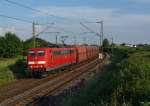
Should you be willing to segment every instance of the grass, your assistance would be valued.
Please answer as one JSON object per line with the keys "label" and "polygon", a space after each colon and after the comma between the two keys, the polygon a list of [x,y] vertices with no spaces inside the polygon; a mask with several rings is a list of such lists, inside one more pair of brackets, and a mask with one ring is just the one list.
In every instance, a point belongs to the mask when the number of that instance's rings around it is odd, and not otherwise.
{"label": "grass", "polygon": [[18,79],[23,77],[24,75],[22,74],[25,74],[23,68],[22,60],[21,62],[20,59],[22,57],[18,57],[16,58],[9,58],[11,59],[1,58],[0,61],[0,86],[10,83]]}
{"label": "grass", "polygon": [[[98,100],[100,104],[104,104],[102,103],[105,102],[110,101],[109,97],[111,93],[112,91],[113,93],[113,89],[116,85],[117,84],[113,83],[112,77],[113,77],[114,68],[114,64],[119,63],[122,58],[127,57],[121,52],[123,51],[117,51],[118,56],[114,55],[115,57],[113,59],[111,64],[107,66],[106,65],[103,72],[97,75],[97,77],[93,78],[91,81],[87,82],[83,88],[82,87],[80,91],[76,93],[71,96],[66,97],[66,99],[64,101],[64,106],[100,106],[95,104]],[[105,71],[105,70],[109,70],[110,71]],[[105,99],[106,98],[108,99]]]}
{"label": "grass", "polygon": [[14,75],[12,71],[11,71],[9,67],[10,65],[15,64],[18,59],[17,58],[14,58],[10,59],[0,59],[0,85],[3,85],[13,81],[16,80]]}
{"label": "grass", "polygon": [[150,52],[149,48],[126,48],[120,47],[122,48],[118,48],[114,49],[114,56],[112,59],[112,63],[105,67],[103,72],[98,75],[97,76],[97,77],[92,79],[91,81],[87,82],[83,88],[70,96],[67,96],[65,100],[64,101],[64,106],[105,106],[107,105],[112,106],[116,105],[123,106],[139,106],[141,102],[142,103],[144,104],[140,106],[147,106],[148,103],[149,105],[150,99]]}

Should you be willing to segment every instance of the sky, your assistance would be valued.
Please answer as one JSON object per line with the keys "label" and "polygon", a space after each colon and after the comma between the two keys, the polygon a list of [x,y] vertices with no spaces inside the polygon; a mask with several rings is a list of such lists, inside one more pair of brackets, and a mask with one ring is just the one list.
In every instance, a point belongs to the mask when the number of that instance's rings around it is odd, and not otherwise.
{"label": "sky", "polygon": [[[93,0],[8,0],[13,1],[27,6],[40,11],[38,12],[32,10],[24,8],[10,3],[5,0],[0,0],[0,15],[5,15],[19,18],[42,24],[51,23],[55,23],[54,25],[50,25],[46,32],[50,32],[52,33],[44,33],[38,36],[51,42],[55,42],[55,36],[58,35],[60,43],[60,36],[70,36],[66,40],[67,43],[80,43],[99,44],[99,38],[93,33],[84,33],[89,31],[82,26],[81,27],[81,22],[97,33],[101,32],[100,31],[100,25],[95,22],[103,20],[104,24],[104,38],[108,38],[110,41],[113,36],[114,42],[119,43],[129,43],[133,44],[142,43],[150,43],[150,0]],[[22,22],[0,17],[0,35],[3,36],[5,32],[9,31],[16,33],[23,41],[31,37],[32,37],[32,24],[30,23]],[[45,25],[36,25],[36,33],[40,32],[48,26]],[[52,32],[60,32],[59,34]]]}

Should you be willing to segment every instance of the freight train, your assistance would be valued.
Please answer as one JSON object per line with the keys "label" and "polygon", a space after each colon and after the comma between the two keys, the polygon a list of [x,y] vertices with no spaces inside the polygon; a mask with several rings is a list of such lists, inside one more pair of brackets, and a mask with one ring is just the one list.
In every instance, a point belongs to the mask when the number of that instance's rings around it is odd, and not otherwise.
{"label": "freight train", "polygon": [[67,67],[74,64],[80,63],[84,61],[86,61],[95,57],[98,57],[99,52],[99,48],[97,46],[93,46],[77,45],[71,45],[73,46],[63,47],[43,47],[31,48],[27,50],[27,65],[28,71],[32,76],[37,77],[41,77],[49,72],[60,69]]}

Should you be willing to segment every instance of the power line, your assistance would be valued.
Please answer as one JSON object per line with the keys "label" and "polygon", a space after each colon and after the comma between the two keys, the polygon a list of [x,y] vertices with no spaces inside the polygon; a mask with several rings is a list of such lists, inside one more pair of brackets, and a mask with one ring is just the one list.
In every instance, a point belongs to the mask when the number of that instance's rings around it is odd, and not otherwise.
{"label": "power line", "polygon": [[[52,16],[53,17],[64,19],[69,21],[72,21],[72,20],[64,17],[56,16],[48,13],[48,12],[45,12],[38,9],[36,9],[29,6],[28,5],[26,5],[11,0],[3,0],[11,4],[30,10],[31,10],[35,12],[41,13],[47,15],[47,16]],[[3,15],[3,16],[0,15],[1,17],[10,18],[10,19],[14,19],[18,21],[28,22],[28,23],[33,23],[32,21],[24,20],[25,19],[15,18],[15,17],[5,16]],[[64,29],[63,28],[57,28],[65,32],[75,33],[71,31],[67,31]],[[54,24],[54,23],[46,23],[46,24]],[[43,24],[38,24],[38,25],[43,25]],[[94,32],[94,31],[91,31],[91,32]],[[36,25],[37,25],[37,24]],[[44,24],[45,25],[45,24]],[[87,29],[87,28],[86,28]]]}
{"label": "power line", "polygon": [[68,30],[65,29],[59,26],[54,26],[54,28],[55,28],[62,31],[62,32],[71,33],[75,33],[75,32]]}
{"label": "power line", "polygon": [[66,19],[67,20],[72,21],[72,20],[62,17],[53,15],[46,12],[40,11],[42,10],[35,9],[31,7],[17,2],[9,0],[3,0],[11,4],[24,8],[31,10],[36,12],[45,14],[46,15],[58,18]]}
{"label": "power line", "polygon": [[[0,17],[14,20],[28,23],[33,23],[33,21],[28,20],[20,18],[10,16],[6,15],[0,14]],[[36,25],[46,25],[53,24],[55,23],[39,23]]]}
{"label": "power line", "polygon": [[95,33],[98,37],[99,35],[99,34],[91,29],[92,28],[87,27],[86,25],[81,22],[80,23],[81,27],[82,26],[89,31],[91,31],[87,33]]}
{"label": "power line", "polygon": [[[35,12],[41,13],[46,15],[58,18],[64,19],[72,22],[74,20],[70,19],[63,17],[53,15],[46,12],[42,11],[38,9],[33,8],[27,5],[22,4],[11,0],[3,0],[11,4],[24,8],[31,10]],[[64,30],[66,29],[60,28],[58,29],[62,30],[66,32],[70,32],[73,33],[75,32],[69,31]],[[51,24],[53,23],[49,23],[47,24]]]}
{"label": "power line", "polygon": [[24,19],[13,17],[5,15],[0,14],[0,17],[11,19],[18,21],[29,23],[31,23],[33,22],[25,19]]}
{"label": "power line", "polygon": [[32,10],[38,12],[42,12],[42,11],[35,9],[32,8],[26,5],[21,4],[10,0],[3,0],[7,2],[18,6],[21,7]]}
{"label": "power line", "polygon": [[[28,23],[32,24],[34,22],[32,21],[31,21],[19,18],[9,16],[0,14],[0,17],[6,18],[14,20]],[[75,32],[65,30],[65,29],[57,26],[56,28],[57,28],[65,32],[68,32],[73,33]],[[54,25],[56,23],[50,23],[42,24],[36,23],[36,25],[45,25],[49,24]]]}
{"label": "power line", "polygon": [[17,27],[11,26],[4,26],[0,25],[0,28],[5,29],[9,29],[7,30],[13,29],[21,31],[29,30],[30,29]]}
{"label": "power line", "polygon": [[46,31],[53,26],[48,26],[45,28],[40,32],[34,35],[38,36],[43,33],[45,33],[45,31]]}

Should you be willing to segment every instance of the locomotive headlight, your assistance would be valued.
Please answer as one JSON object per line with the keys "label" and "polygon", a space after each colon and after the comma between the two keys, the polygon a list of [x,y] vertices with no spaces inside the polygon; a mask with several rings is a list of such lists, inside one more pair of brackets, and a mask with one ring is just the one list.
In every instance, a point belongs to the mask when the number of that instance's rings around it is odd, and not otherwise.
{"label": "locomotive headlight", "polygon": [[38,64],[46,64],[46,61],[38,61]]}
{"label": "locomotive headlight", "polygon": [[31,65],[36,63],[33,61],[29,61],[28,64]]}

